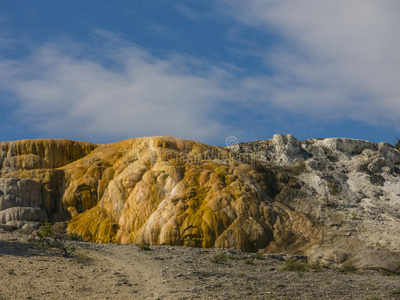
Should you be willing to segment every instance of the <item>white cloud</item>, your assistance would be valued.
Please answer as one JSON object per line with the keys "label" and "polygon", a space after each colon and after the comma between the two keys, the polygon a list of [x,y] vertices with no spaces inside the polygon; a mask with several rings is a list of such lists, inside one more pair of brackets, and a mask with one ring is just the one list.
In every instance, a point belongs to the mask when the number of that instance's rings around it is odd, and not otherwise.
{"label": "white cloud", "polygon": [[19,107],[14,116],[16,122],[23,120],[37,131],[48,136],[65,137],[105,141],[149,135],[168,135],[205,141],[215,141],[225,129],[223,124],[214,120],[209,116],[216,108],[217,100],[229,98],[231,92],[224,87],[229,76],[224,70],[191,57],[177,54],[169,55],[164,58],[157,58],[148,51],[125,41],[108,32],[97,31],[106,41],[96,49],[87,45],[79,45],[63,41],[58,41],[33,47],[33,51],[22,59],[0,61],[0,88],[13,93]]}
{"label": "white cloud", "polygon": [[269,49],[261,56],[266,67],[273,71],[271,76],[247,78],[243,84],[256,90],[262,95],[258,100],[270,102],[279,107],[316,117],[360,120],[372,124],[390,123],[400,131],[399,119],[400,115],[400,54],[400,36],[397,31],[400,26],[400,2],[396,0],[339,0],[335,1],[321,0],[251,0],[247,1],[231,0],[223,0],[223,9],[239,21],[264,32],[278,34],[279,42],[273,50]]}

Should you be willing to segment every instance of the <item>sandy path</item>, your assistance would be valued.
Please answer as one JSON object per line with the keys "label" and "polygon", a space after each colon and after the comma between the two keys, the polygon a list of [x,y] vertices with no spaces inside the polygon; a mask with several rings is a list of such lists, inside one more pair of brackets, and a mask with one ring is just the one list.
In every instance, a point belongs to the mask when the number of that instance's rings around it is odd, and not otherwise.
{"label": "sandy path", "polygon": [[99,260],[103,259],[110,267],[111,271],[120,279],[116,286],[122,286],[124,285],[133,287],[131,291],[127,291],[123,294],[120,293],[120,297],[134,297],[140,299],[163,299],[174,292],[174,284],[167,284],[167,281],[163,275],[165,274],[167,269],[162,267],[158,260],[153,260],[151,256],[144,251],[139,251],[135,246],[129,245],[116,245],[112,247],[105,247],[99,246],[99,253],[96,254]]}
{"label": "sandy path", "polygon": [[[332,269],[327,269],[320,272],[313,270],[306,272],[286,272],[279,269],[282,265],[282,255],[265,256],[262,260],[255,259],[251,254],[228,250],[211,250],[183,247],[153,246],[151,251],[144,251],[133,245],[96,244],[80,242],[71,242],[78,248],[77,257],[69,259],[33,248],[31,244],[24,242],[28,238],[22,235],[7,233],[0,233],[0,299],[172,299],[315,299],[400,299],[400,276],[384,276],[376,271],[365,271],[357,273],[342,273]],[[226,260],[222,263],[217,263],[212,259],[221,254]]]}

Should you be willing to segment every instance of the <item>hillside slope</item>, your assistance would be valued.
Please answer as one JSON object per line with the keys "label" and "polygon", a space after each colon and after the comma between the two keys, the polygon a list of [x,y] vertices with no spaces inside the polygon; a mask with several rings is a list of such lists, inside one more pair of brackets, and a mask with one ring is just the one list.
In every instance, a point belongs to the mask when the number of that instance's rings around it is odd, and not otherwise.
{"label": "hillside slope", "polygon": [[292,135],[276,135],[270,140],[248,143],[222,148],[170,137],[137,138],[112,144],[99,145],[61,140],[44,140],[11,142],[19,146],[2,143],[0,178],[0,223],[28,230],[44,220],[57,221],[68,221],[68,231],[79,234],[88,241],[105,242],[186,245],[209,248],[232,248],[249,251],[282,252],[302,253],[322,262],[339,264],[351,259],[360,265],[377,264],[375,255],[391,260],[399,249],[399,218],[400,192],[399,175],[400,152],[388,144],[346,139],[315,139],[298,142]]}

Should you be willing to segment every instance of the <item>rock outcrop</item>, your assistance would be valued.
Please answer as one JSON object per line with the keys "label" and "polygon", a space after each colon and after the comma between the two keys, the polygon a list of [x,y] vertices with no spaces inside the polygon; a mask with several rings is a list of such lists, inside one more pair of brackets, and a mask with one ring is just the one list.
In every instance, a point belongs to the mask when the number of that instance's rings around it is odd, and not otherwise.
{"label": "rock outcrop", "polygon": [[24,227],[25,223],[30,224],[34,221],[37,225],[41,222],[47,221],[47,215],[44,210],[40,207],[43,203],[43,199],[41,189],[41,185],[37,182],[33,180],[10,178],[0,178],[0,224],[4,224],[20,228]]}
{"label": "rock outcrop", "polygon": [[[311,251],[314,258],[326,263],[340,264],[353,258],[359,266],[371,265],[371,261],[362,261],[360,253],[361,249],[375,252],[374,257],[389,250],[396,252],[400,251],[400,180],[400,151],[388,143],[375,143],[359,140],[338,138],[316,139],[298,141],[289,135],[283,137],[276,134],[272,140],[240,144],[232,147],[237,153],[245,153],[253,155],[273,168],[280,170],[289,175],[295,184],[281,184],[280,192],[274,199],[298,212],[305,213],[325,225],[323,242]],[[387,253],[383,257],[390,257]]]}
{"label": "rock outcrop", "polygon": [[89,241],[104,242],[188,245],[199,247],[232,248],[250,251],[287,252],[311,255],[311,259],[330,264],[340,264],[351,261],[361,266],[371,266],[371,259],[361,260],[359,253],[373,251],[387,257],[400,250],[399,234],[400,204],[400,151],[386,143],[373,143],[359,140],[334,138],[299,141],[291,135],[275,135],[272,140],[244,143],[224,148],[211,146],[191,141],[168,137],[137,138],[112,144],[99,145],[61,140],[27,141],[0,143],[0,223],[20,228],[46,220],[55,221],[68,221],[68,231],[76,233]]}
{"label": "rock outcrop", "polygon": [[60,205],[60,197],[63,192],[63,172],[56,169],[79,159],[89,154],[89,153],[98,146],[85,142],[78,142],[67,140],[22,140],[24,141],[4,142],[0,142],[0,224],[12,225],[21,228],[33,227],[41,222],[47,221],[51,219],[52,213],[58,213],[62,212],[62,205]]}
{"label": "rock outcrop", "polygon": [[52,139],[46,140],[41,139],[37,140],[27,140],[7,142],[0,142],[0,170],[3,174],[12,171],[19,170],[48,169],[59,168],[83,157],[90,153],[97,146],[93,144],[85,142],[79,142],[68,140],[58,140]]}

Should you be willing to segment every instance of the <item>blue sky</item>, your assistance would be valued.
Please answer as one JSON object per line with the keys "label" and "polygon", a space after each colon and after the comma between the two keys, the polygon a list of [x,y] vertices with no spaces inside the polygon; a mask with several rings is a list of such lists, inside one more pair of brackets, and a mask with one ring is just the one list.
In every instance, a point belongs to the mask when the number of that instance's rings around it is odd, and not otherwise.
{"label": "blue sky", "polygon": [[395,143],[395,136],[400,137],[400,34],[400,2],[396,0],[338,0],[334,1],[306,0],[231,0],[201,1],[177,0],[128,1],[124,0],[106,1],[2,0],[0,6],[0,140],[14,140],[30,138],[65,138],[104,143],[140,136],[169,135],[223,146],[227,137],[235,136],[240,142],[267,139],[276,133],[290,133],[299,139],[326,137],[347,137]]}

